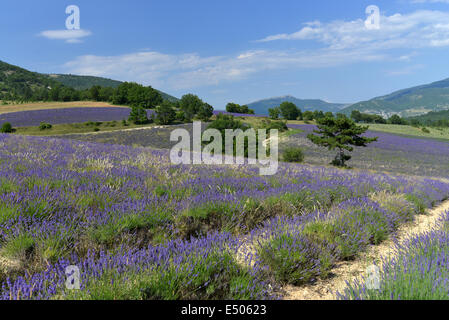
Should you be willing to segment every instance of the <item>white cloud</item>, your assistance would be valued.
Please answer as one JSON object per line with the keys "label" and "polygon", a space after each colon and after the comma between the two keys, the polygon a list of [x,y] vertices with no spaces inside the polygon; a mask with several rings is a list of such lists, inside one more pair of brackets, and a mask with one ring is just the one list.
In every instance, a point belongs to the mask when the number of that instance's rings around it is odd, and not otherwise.
{"label": "white cloud", "polygon": [[79,43],[83,41],[80,39],[90,36],[92,33],[88,30],[78,29],[80,30],[70,30],[65,29],[61,30],[51,30],[43,31],[38,35],[53,40],[63,40],[67,42],[68,43]]}
{"label": "white cloud", "polygon": [[351,21],[334,21],[327,23],[323,23],[318,21],[305,23],[304,27],[295,33],[271,35],[257,42],[268,42],[280,40],[312,40],[317,42],[328,48],[335,49],[348,49],[364,47],[370,47],[374,50],[402,48],[419,48],[449,45],[449,25],[448,27],[449,16],[448,12],[422,10],[407,14],[395,14],[390,16],[380,15],[380,30],[370,30],[365,27],[365,23],[363,19],[359,19]]}
{"label": "white cloud", "polygon": [[153,86],[179,90],[212,85],[217,85],[222,82],[242,80],[253,74],[261,71],[288,68],[316,68],[340,65],[350,62],[384,60],[386,56],[379,54],[372,54],[363,50],[355,50],[351,52],[347,52],[332,50],[304,51],[285,51],[259,50],[245,52],[229,57],[216,56],[208,57],[202,57],[195,53],[175,55],[156,52],[139,52],[116,56],[97,56],[91,55],[81,56],[69,62],[64,65],[65,71],[70,73],[106,77],[129,81],[134,81]]}
{"label": "white cloud", "polygon": [[[143,51],[114,56],[101,56],[91,55],[81,56],[65,64],[66,71],[75,74],[101,76],[128,81],[133,81],[161,88],[176,90],[183,90],[197,87],[218,85],[223,82],[242,80],[256,73],[269,70],[286,69],[325,68],[361,62],[382,61],[388,60],[409,63],[415,55],[419,54],[419,49],[449,46],[449,13],[437,11],[417,11],[409,14],[398,14],[381,17],[381,28],[377,30],[369,30],[365,28],[364,20],[320,22],[316,21],[306,23],[304,27],[295,33],[273,35],[260,40],[267,46],[275,40],[305,40],[317,42],[322,46],[310,50],[298,49],[284,50],[264,49],[243,51],[230,56],[201,56],[195,53],[168,54],[155,51]],[[390,75],[409,72],[414,70],[390,71]]]}

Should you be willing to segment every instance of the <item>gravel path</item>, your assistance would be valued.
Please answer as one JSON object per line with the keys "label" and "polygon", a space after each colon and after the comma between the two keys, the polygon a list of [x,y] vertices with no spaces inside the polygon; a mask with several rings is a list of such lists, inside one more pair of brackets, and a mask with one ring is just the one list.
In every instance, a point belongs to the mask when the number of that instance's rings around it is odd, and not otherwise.
{"label": "gravel path", "polygon": [[339,263],[331,272],[335,275],[331,279],[321,280],[314,284],[301,287],[287,286],[283,289],[286,291],[285,300],[336,300],[335,292],[342,292],[346,286],[346,281],[351,282],[364,275],[368,267],[375,262],[380,262],[382,257],[387,259],[395,255],[395,243],[402,243],[407,239],[428,231],[432,230],[436,225],[441,216],[447,211],[449,211],[449,201],[446,201],[437,207],[428,211],[428,215],[420,215],[416,216],[414,221],[400,227],[395,237],[388,240],[377,246],[370,247],[366,252],[362,253],[358,259],[354,261],[344,262]]}

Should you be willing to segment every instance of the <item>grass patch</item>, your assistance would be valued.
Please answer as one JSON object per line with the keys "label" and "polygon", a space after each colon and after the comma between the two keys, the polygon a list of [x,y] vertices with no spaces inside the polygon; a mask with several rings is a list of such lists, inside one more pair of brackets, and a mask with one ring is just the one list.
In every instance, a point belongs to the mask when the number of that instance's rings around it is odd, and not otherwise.
{"label": "grass patch", "polygon": [[32,253],[35,247],[35,239],[31,236],[25,233],[26,234],[21,234],[5,242],[1,249],[1,254],[9,258],[24,258]]}

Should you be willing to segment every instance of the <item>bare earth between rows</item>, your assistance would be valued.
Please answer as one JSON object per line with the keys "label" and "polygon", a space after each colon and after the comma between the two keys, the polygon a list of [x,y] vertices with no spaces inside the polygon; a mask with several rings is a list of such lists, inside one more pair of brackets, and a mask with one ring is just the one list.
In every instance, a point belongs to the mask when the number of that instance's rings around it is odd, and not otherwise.
{"label": "bare earth between rows", "polygon": [[365,275],[367,268],[375,262],[380,262],[382,257],[387,259],[391,257],[395,254],[395,245],[396,241],[401,243],[410,237],[415,236],[433,229],[442,215],[449,210],[449,200],[432,209],[428,210],[428,214],[416,216],[413,222],[402,225],[397,232],[395,236],[379,245],[370,247],[364,252],[354,261],[339,262],[332,271],[334,277],[324,280],[319,280],[314,284],[298,287],[289,285],[283,288],[285,292],[284,300],[335,300],[337,291],[342,292],[346,286],[346,281],[350,282]]}

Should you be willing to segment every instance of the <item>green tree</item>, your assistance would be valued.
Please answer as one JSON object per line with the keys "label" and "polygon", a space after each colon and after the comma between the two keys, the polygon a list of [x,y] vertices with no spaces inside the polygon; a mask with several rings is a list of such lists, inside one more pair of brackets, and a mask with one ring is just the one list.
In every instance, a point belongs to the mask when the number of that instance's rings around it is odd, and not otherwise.
{"label": "green tree", "polygon": [[[235,119],[233,115],[218,114],[215,120],[208,125],[207,129],[215,129],[221,132],[222,140],[222,152],[225,153],[226,141],[225,142],[226,133],[226,129],[236,130],[240,129],[244,131],[250,128],[248,126],[239,120]],[[248,154],[248,144],[245,138],[245,144],[244,148],[245,156],[249,155]],[[234,149],[233,147],[234,157],[236,154],[236,137],[234,137],[233,142]]]}
{"label": "green tree", "polygon": [[295,104],[294,104],[290,102],[283,102],[279,107],[282,117],[287,120],[296,120],[299,116],[300,115],[300,111]]}
{"label": "green tree", "polygon": [[128,104],[132,106],[141,106],[145,108],[150,109],[160,105],[163,101],[161,94],[156,90],[151,87],[145,87],[139,84],[133,83],[128,87],[127,96]]}
{"label": "green tree", "polygon": [[347,161],[351,159],[350,155],[345,154],[345,151],[352,152],[354,148],[352,146],[366,147],[371,142],[377,141],[377,138],[369,138],[362,136],[368,129],[368,126],[359,126],[352,120],[343,115],[339,115],[338,117],[327,117],[319,119],[317,121],[318,130],[313,130],[317,135],[313,134],[309,134],[308,137],[312,142],[319,146],[327,147],[330,150],[338,149],[338,153],[335,158],[332,164],[336,166],[345,167]]}
{"label": "green tree", "polygon": [[308,121],[310,121],[314,119],[314,113],[311,111],[305,111],[302,116],[303,116],[303,120]]}
{"label": "green tree", "polygon": [[185,119],[187,122],[191,122],[191,121],[195,115],[199,112],[200,108],[204,105],[204,102],[197,96],[193,94],[186,94],[180,99],[179,104],[180,109],[184,112]]}
{"label": "green tree", "polygon": [[278,108],[270,108],[269,110],[268,108],[269,116],[270,118],[274,120],[277,120],[279,118],[280,114],[280,109]]}
{"label": "green tree", "polygon": [[167,125],[171,124],[175,121],[176,117],[176,112],[173,107],[172,103],[168,101],[164,101],[161,105],[156,107],[154,119],[155,123],[162,125]]}
{"label": "green tree", "polygon": [[357,110],[353,110],[351,113],[351,117],[354,121],[358,123],[362,121],[362,114],[361,112]]}
{"label": "green tree", "polygon": [[403,125],[406,124],[406,121],[401,118],[400,116],[395,114],[396,115],[391,116],[388,120],[388,123],[393,124],[399,125]]}
{"label": "green tree", "polygon": [[241,105],[233,103],[228,103],[226,107],[226,111],[230,113],[249,114],[254,114],[254,110],[248,109],[250,108],[246,105]]}
{"label": "green tree", "polygon": [[99,101],[100,99],[100,93],[101,87],[99,86],[92,86],[89,90],[90,96],[93,101]]}
{"label": "green tree", "polygon": [[198,119],[204,122],[208,122],[212,116],[214,110],[212,106],[206,103],[204,103],[200,108],[197,114]]}
{"label": "green tree", "polygon": [[115,91],[112,97],[112,103],[118,105],[124,105],[128,104],[128,92],[132,85],[132,84],[128,82],[123,82],[125,83],[120,84]]}
{"label": "green tree", "polygon": [[240,105],[233,103],[228,103],[226,106],[226,111],[230,113],[239,113],[240,109]]}
{"label": "green tree", "polygon": [[59,95],[61,88],[60,86],[56,86],[51,89],[50,88],[49,97],[51,101],[59,101]]}
{"label": "green tree", "polygon": [[142,107],[138,106],[131,107],[130,117],[129,115],[128,121],[133,123],[136,124],[144,124],[149,123],[149,121],[146,109]]}

